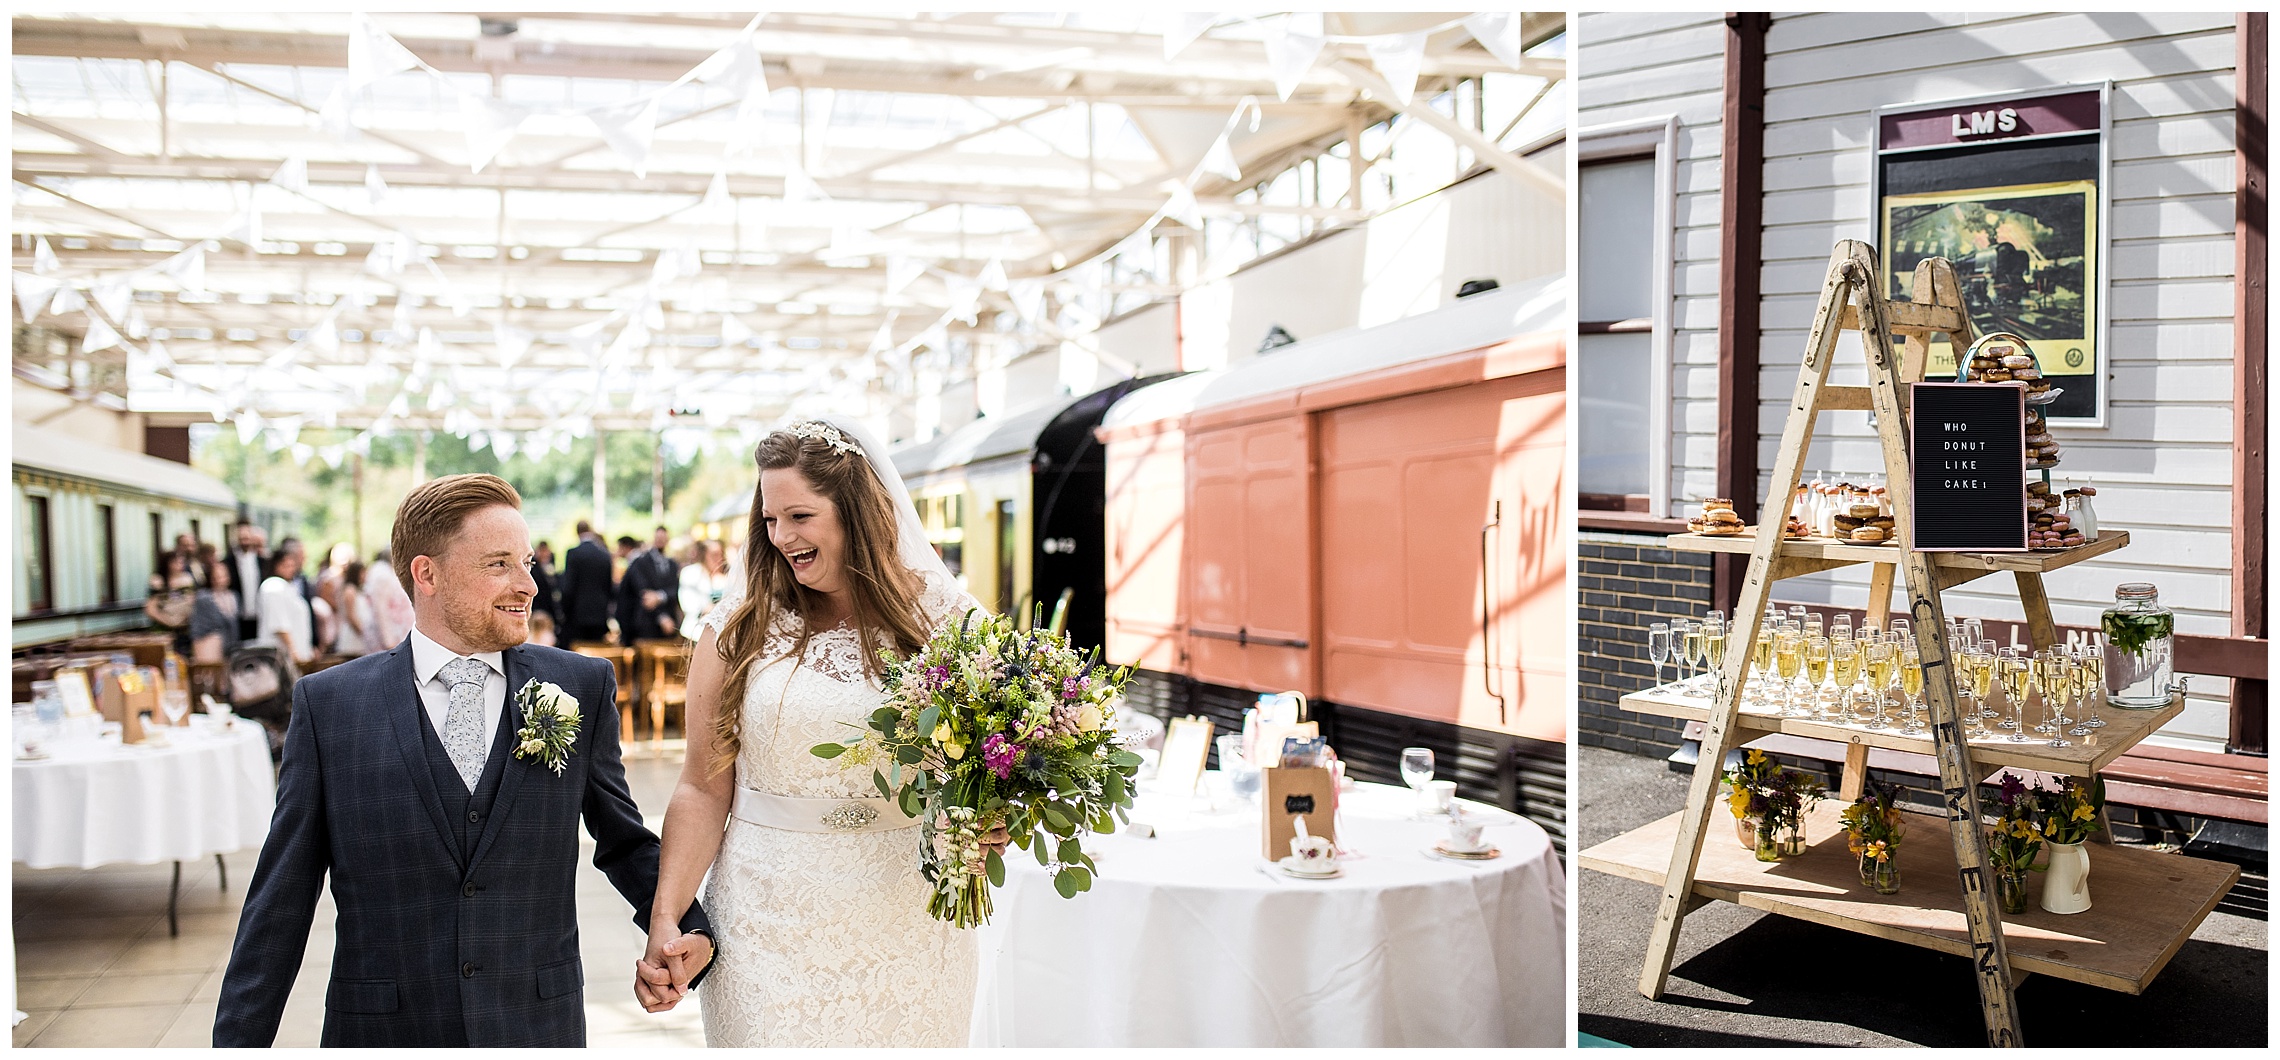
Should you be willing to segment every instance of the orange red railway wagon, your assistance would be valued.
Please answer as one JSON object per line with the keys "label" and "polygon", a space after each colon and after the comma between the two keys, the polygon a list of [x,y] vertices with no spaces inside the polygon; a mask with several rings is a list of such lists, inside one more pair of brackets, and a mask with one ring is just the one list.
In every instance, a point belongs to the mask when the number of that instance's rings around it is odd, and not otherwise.
{"label": "orange red railway wagon", "polygon": [[1565,439],[1566,283],[1558,277],[1472,296],[1402,321],[1302,341],[1230,368],[1190,374],[1132,392],[1109,410],[1097,434],[1106,446],[1107,655],[1110,661],[1137,665],[1131,701],[1155,713],[1208,716],[1233,727],[1260,693],[1300,690],[1354,777],[1396,783],[1402,747],[1433,747],[1442,779],[1456,779],[1462,794],[1525,812],[1564,839],[1567,667],[1572,621],[1566,591],[1568,545],[1560,516]]}

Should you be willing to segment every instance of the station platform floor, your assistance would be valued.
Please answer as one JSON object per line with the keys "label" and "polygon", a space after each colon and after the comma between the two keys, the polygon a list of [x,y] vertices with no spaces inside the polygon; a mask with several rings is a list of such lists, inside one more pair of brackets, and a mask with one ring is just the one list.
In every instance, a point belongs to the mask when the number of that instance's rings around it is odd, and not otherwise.
{"label": "station platform floor", "polygon": [[[208,1047],[223,975],[258,849],[225,854],[229,888],[222,891],[213,859],[184,864],[178,937],[169,937],[165,913],[172,864],[49,870],[13,869],[12,888],[18,1007],[29,1015],[11,1033],[14,1047]],[[589,1046],[662,1048],[703,1047],[700,998],[694,996],[669,1013],[643,1013],[632,993],[632,964],[644,944],[626,903],[590,863],[592,841],[584,836],[577,886]],[[320,901],[308,948],[275,1044],[281,1047],[317,1047],[333,948],[333,907],[329,894]],[[661,758],[646,745],[628,750],[628,783],[653,832],[658,829],[682,760],[678,741],[668,741]]]}

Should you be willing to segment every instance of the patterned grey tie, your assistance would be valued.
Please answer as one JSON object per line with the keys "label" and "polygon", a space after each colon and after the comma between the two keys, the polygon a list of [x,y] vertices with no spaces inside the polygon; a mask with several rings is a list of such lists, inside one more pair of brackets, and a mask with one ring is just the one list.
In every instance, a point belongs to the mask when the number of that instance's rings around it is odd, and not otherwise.
{"label": "patterned grey tie", "polygon": [[460,658],[446,664],[438,673],[449,689],[449,706],[441,736],[444,749],[470,791],[476,788],[487,758],[483,744],[482,698],[490,667],[480,659]]}

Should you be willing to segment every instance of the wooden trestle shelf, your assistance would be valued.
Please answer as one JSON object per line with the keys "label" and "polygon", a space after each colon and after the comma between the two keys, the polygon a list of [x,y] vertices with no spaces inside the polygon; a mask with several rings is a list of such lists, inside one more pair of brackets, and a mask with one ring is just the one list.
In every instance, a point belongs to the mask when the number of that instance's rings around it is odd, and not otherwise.
{"label": "wooden trestle shelf", "polygon": [[[1944,820],[1929,815],[1907,814],[1908,838],[1901,848],[1902,885],[1898,894],[1881,896],[1860,883],[1839,822],[1840,808],[1832,799],[1809,814],[1806,827],[1810,846],[1805,854],[1766,864],[1741,847],[1730,828],[1713,828],[1705,840],[1692,891],[1699,896],[1961,956],[1970,955],[1970,936]],[[2142,992],[2241,875],[2237,866],[2116,845],[2090,844],[2093,908],[2082,913],[2061,916],[2038,909],[2001,918],[2014,980],[2032,972],[2134,994]],[[1656,885],[1662,884],[1681,816],[1676,813],[1581,852],[1577,861],[1584,868]]]}
{"label": "wooden trestle shelf", "polygon": [[[1666,539],[1672,549],[1746,555],[1749,561],[1713,697],[1665,686],[1623,697],[1626,710],[1703,721],[1699,755],[1683,811],[1593,847],[1578,856],[1582,866],[1662,887],[1639,981],[1640,993],[1655,999],[1663,993],[1685,915],[1707,900],[1719,900],[1969,957],[1991,1045],[2023,1045],[2013,986],[2023,973],[2036,972],[2133,993],[2142,991],[2240,875],[2228,864],[2092,843],[2092,910],[2066,917],[2036,910],[2008,918],[1999,911],[1978,805],[1978,785],[2000,766],[2091,777],[2183,709],[2181,695],[2158,711],[2103,711],[2108,726],[2057,749],[2035,741],[1966,740],[1945,637],[1941,591],[1992,574],[2010,574],[2016,582],[2031,642],[2039,651],[2057,640],[2043,574],[2126,547],[2128,534],[2109,530],[2084,546],[2047,552],[1915,553],[1908,436],[1909,384],[1923,380],[1935,333],[1962,351],[1975,337],[1950,263],[1933,257],[1918,264],[1905,301],[1888,298],[1874,247],[1848,239],[1833,252],[1794,390],[1769,486],[1766,521],[1778,527],[1798,482],[1818,416],[1823,412],[1872,411],[1896,521],[1893,545],[1876,546],[1821,539],[1768,541],[1754,532],[1722,538],[1680,533]],[[1740,703],[1749,655],[1774,582],[1856,564],[1869,564],[1868,616],[1881,626],[1900,588],[1923,666],[1931,734],[1915,735],[1810,717],[1778,717],[1774,707]],[[1768,864],[1738,846],[1716,787],[1724,755],[1758,733],[1787,733],[1842,741],[1847,747],[1839,798],[1824,803],[1809,820],[1807,853]],[[1941,817],[1919,816],[1900,853],[1902,891],[1881,897],[1861,885],[1838,823],[1842,804],[1861,791],[1871,746],[1928,753],[1938,762]],[[1857,332],[1870,381],[1867,387],[1829,385],[1828,373],[1844,331]]]}

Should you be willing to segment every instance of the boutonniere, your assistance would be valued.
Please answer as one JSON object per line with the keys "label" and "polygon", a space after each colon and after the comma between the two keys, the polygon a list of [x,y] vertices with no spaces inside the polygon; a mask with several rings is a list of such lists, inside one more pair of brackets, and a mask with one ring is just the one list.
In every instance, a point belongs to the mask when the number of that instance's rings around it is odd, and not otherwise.
{"label": "boutonniere", "polygon": [[579,702],[556,684],[529,680],[515,695],[524,717],[524,723],[518,731],[515,757],[539,762],[560,776],[577,737],[580,725]]}

